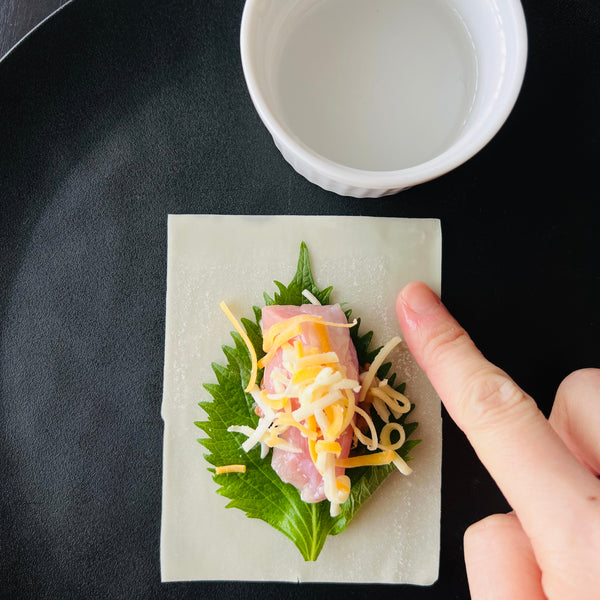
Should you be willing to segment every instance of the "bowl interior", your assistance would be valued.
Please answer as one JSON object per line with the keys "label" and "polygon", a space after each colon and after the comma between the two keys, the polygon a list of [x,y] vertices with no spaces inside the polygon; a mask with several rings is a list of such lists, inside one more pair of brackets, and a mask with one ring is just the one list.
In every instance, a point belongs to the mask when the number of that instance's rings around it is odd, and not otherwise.
{"label": "bowl interior", "polygon": [[492,138],[512,108],[522,81],[526,49],[525,29],[520,4],[513,0],[421,0],[417,3],[405,0],[290,0],[283,2],[248,0],[242,24],[242,59],[250,93],[260,115],[277,142],[314,164],[377,175],[425,168],[445,171],[470,157]]}

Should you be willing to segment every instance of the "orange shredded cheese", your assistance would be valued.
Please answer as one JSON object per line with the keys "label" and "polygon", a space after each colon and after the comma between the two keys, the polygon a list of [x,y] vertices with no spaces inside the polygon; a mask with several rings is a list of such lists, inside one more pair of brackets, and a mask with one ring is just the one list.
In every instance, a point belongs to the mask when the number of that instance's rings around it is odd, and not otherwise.
{"label": "orange shredded cheese", "polygon": [[[410,410],[410,403],[405,396],[377,378],[377,372],[387,356],[401,340],[397,337],[391,339],[382,349],[359,381],[347,378],[344,366],[339,364],[339,356],[331,349],[327,327],[351,327],[357,323],[329,323],[319,316],[303,314],[282,320],[268,329],[263,336],[263,349],[265,354],[260,361],[256,361],[256,353],[246,333],[223,302],[221,307],[248,347],[252,363],[252,373],[245,392],[250,390],[256,402],[259,422],[255,429],[245,426],[232,426],[228,430],[246,434],[248,438],[241,447],[247,451],[260,442],[263,457],[271,446],[294,452],[302,451],[280,436],[291,427],[297,428],[306,440],[312,462],[323,477],[325,495],[330,503],[330,515],[335,516],[341,513],[340,505],[346,501],[350,493],[350,479],[345,475],[336,475],[336,468],[350,468],[393,464],[405,475],[412,471],[396,451],[403,445],[406,437],[402,425],[389,421],[390,414],[397,418]],[[282,367],[274,369],[271,378],[275,393],[259,392],[256,382],[257,370],[270,362],[278,351],[282,351]],[[370,450],[368,454],[340,459],[342,448],[337,439],[351,426],[356,439]],[[302,325],[311,323],[316,333],[317,347],[306,346],[298,338],[302,332]],[[371,404],[386,424],[378,434],[369,412]],[[230,465],[216,468],[218,473],[245,471],[245,465]],[[354,422],[357,415],[365,422],[370,434],[366,436]],[[396,434],[396,442],[391,441],[392,432]]]}
{"label": "orange shredded cheese", "polygon": [[386,465],[391,463],[395,457],[393,451],[382,451],[369,454],[341,459],[336,460],[336,467],[352,468],[364,466],[371,466]]}
{"label": "orange shredded cheese", "polygon": [[218,466],[215,468],[215,472],[217,475],[231,473],[246,473],[246,465],[242,464],[229,464],[231,465]]}
{"label": "orange shredded cheese", "polygon": [[251,360],[251,374],[247,386],[244,391],[249,392],[256,386],[257,370],[258,372],[257,357],[256,352],[245,330],[233,315],[223,300],[220,305],[221,308],[237,331],[248,348]]}

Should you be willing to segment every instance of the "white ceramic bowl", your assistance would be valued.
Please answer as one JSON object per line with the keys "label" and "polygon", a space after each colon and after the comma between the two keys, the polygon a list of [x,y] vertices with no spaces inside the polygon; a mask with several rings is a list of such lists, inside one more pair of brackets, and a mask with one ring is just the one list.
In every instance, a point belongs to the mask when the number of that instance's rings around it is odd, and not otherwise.
{"label": "white ceramic bowl", "polygon": [[345,196],[376,197],[392,194],[440,176],[468,160],[493,138],[512,110],[523,81],[527,52],[527,33],[520,0],[246,0],[241,27],[241,54],[244,73],[252,101],[283,156],[302,176],[325,189]]}

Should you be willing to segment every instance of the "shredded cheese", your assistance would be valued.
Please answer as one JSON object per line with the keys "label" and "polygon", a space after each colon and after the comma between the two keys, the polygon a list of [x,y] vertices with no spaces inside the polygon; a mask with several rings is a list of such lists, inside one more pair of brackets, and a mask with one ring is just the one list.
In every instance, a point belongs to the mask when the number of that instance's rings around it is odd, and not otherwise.
{"label": "shredded cheese", "polygon": [[295,323],[279,333],[274,337],[272,342],[268,345],[263,339],[263,349],[266,353],[258,364],[261,368],[265,367],[274,357],[278,350],[291,339],[299,335],[301,331],[301,327],[299,323]]}
{"label": "shredded cheese", "polygon": [[[227,430],[247,435],[242,447],[247,452],[259,443],[263,459],[272,446],[291,452],[302,451],[280,436],[291,427],[296,428],[306,440],[310,457],[323,479],[325,495],[330,503],[330,515],[335,516],[341,513],[340,505],[348,499],[351,489],[349,476],[337,474],[336,469],[394,464],[405,475],[412,471],[396,451],[405,443],[405,431],[399,423],[389,422],[390,414],[397,418],[410,410],[410,403],[406,397],[389,386],[387,380],[381,381],[377,378],[377,372],[390,352],[402,341],[395,336],[383,347],[365,373],[357,380],[347,377],[336,352],[331,349],[327,327],[351,327],[357,323],[329,323],[319,316],[302,314],[280,321],[269,328],[263,335],[264,358],[256,361],[256,353],[246,333],[223,302],[221,307],[248,347],[252,363],[252,372],[246,391],[251,393],[255,401],[259,422],[255,428],[244,426],[231,426]],[[259,390],[256,384],[257,371],[268,364],[278,352],[282,352],[282,367],[273,369],[270,375],[274,393]],[[350,426],[356,438],[370,453],[341,459],[342,448],[339,439]],[[306,346],[301,339],[302,327],[311,324],[318,340],[318,347]],[[385,424],[379,435],[368,410],[371,404]],[[233,472],[244,465],[230,465],[216,468],[220,473]],[[369,431],[368,436],[354,423],[357,417],[364,421]],[[320,304],[315,296],[306,290],[302,293],[312,304]],[[393,433],[397,436],[396,442],[390,441]]]}
{"label": "shredded cheese", "polygon": [[311,304],[316,305],[321,305],[321,303],[309,290],[305,289],[302,291],[302,295],[307,299],[308,299]]}
{"label": "shredded cheese", "polygon": [[300,328],[303,323],[311,322],[330,327],[345,327],[350,328],[358,324],[356,319],[351,323],[340,323],[326,322],[322,317],[306,314],[301,314],[279,322],[271,326],[265,333],[263,337],[263,349],[266,353],[259,363],[259,367],[264,367],[273,358],[277,351],[281,346],[292,338],[300,335]]}
{"label": "shredded cheese", "polygon": [[[380,442],[377,446],[383,450],[397,450],[404,444],[406,437],[404,429],[399,423],[387,423],[382,429],[380,435]],[[398,431],[399,437],[397,441],[393,443],[391,441],[391,431]]]}
{"label": "shredded cheese", "polygon": [[231,465],[217,466],[215,469],[215,474],[220,475],[220,474],[235,473],[246,473],[246,465],[242,464],[229,464]]}
{"label": "shredded cheese", "polygon": [[390,352],[403,340],[396,336],[387,342],[380,351],[371,365],[362,383],[362,388],[360,393],[358,403],[362,403],[365,399],[367,392],[370,388],[372,383],[376,376],[377,372]]}
{"label": "shredded cheese", "polygon": [[341,452],[341,447],[339,443],[330,441],[318,440],[315,445],[315,449],[317,454],[324,453],[332,453],[338,455],[338,457]]}
{"label": "shredded cheese", "polygon": [[237,331],[248,348],[251,360],[251,372],[248,384],[244,391],[249,392],[256,387],[257,370],[257,357],[256,352],[245,330],[233,315],[223,300],[220,305],[221,308]]}
{"label": "shredded cheese", "polygon": [[378,440],[377,432],[374,424],[368,413],[359,407],[355,407],[355,411],[364,419],[368,426],[371,434],[371,438],[364,436],[358,427],[353,423],[352,424],[355,433],[359,438],[363,444],[367,446],[368,449],[372,451],[377,448]]}
{"label": "shredded cheese", "polygon": [[384,451],[347,458],[345,459],[340,459],[335,462],[338,467],[351,468],[366,466],[373,466],[390,464],[394,458],[394,453],[391,451]]}
{"label": "shredded cheese", "polygon": [[408,466],[406,462],[396,453],[394,453],[393,461],[395,465],[400,472],[405,475],[410,475],[412,472],[412,468]]}

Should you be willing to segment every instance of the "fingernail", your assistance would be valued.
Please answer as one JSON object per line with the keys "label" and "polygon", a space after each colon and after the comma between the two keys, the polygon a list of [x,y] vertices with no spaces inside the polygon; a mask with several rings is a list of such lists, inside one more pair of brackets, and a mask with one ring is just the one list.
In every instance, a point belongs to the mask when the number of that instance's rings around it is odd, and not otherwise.
{"label": "fingernail", "polygon": [[405,305],[416,314],[423,315],[430,313],[440,305],[440,300],[436,294],[426,285],[420,282],[414,282],[409,284],[401,291],[400,295]]}

